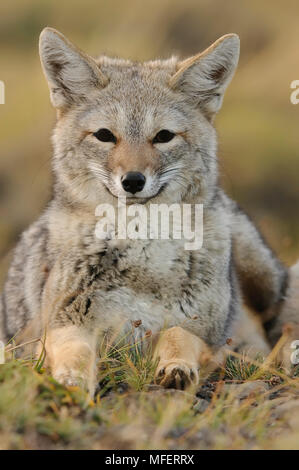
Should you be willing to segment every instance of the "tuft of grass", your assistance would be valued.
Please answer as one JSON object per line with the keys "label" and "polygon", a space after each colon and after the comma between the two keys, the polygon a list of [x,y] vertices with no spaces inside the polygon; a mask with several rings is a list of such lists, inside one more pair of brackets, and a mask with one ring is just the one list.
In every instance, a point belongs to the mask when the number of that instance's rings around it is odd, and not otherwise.
{"label": "tuft of grass", "polygon": [[79,387],[64,387],[53,379],[43,365],[44,353],[36,360],[31,359],[23,360],[11,356],[8,362],[0,366],[0,449],[255,449],[280,448],[287,445],[291,422],[294,435],[299,432],[299,380],[295,371],[293,377],[286,377],[281,370],[269,366],[269,362],[258,356],[254,361],[236,354],[228,358],[223,369],[215,372],[208,379],[202,379],[198,390],[177,391],[164,389],[152,385],[155,367],[150,348],[144,348],[141,342],[131,345],[122,341],[114,348],[108,342],[102,345],[99,366],[100,389],[94,401]]}
{"label": "tuft of grass", "polygon": [[243,381],[256,379],[260,372],[262,372],[262,378],[266,380],[270,378],[271,374],[267,371],[262,371],[263,358],[260,354],[256,356],[254,362],[250,361],[245,355],[238,357],[230,355],[226,358],[225,373],[225,378],[233,380]]}
{"label": "tuft of grass", "polygon": [[122,337],[115,343],[113,338],[109,341],[104,339],[99,352],[99,373],[100,395],[104,395],[111,390],[120,390],[124,387],[137,391],[143,390],[145,386],[149,384],[153,381],[156,364],[153,359],[151,346],[146,337],[142,338],[139,342],[135,342],[127,344],[126,341],[129,338]]}

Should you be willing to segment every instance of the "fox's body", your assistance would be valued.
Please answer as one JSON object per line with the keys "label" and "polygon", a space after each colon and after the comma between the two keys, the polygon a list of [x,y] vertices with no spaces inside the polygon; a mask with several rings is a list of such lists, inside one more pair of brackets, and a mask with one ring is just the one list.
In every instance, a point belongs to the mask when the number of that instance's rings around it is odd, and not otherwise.
{"label": "fox's body", "polygon": [[[221,346],[231,334],[232,322],[241,306],[232,257],[230,225],[229,215],[215,197],[215,204],[205,210],[204,225],[207,233],[201,250],[197,252],[184,250],[184,240],[96,240],[95,235],[95,226],[97,219],[93,214],[87,215],[67,209],[57,208],[53,203],[39,222],[25,233],[15,260],[13,277],[9,277],[4,294],[7,312],[6,335],[11,337],[25,326],[27,322],[42,311],[42,295],[49,271],[54,279],[51,293],[53,305],[66,302],[65,310],[70,314],[73,323],[93,328],[97,326],[106,329],[121,322],[130,329],[133,321],[142,320],[142,325],[138,330],[156,333],[166,326],[184,325],[212,346]],[[66,321],[59,313],[50,317],[50,325],[61,327]]]}
{"label": "fox's body", "polygon": [[[235,35],[227,35],[201,55],[180,63],[177,59],[139,64],[102,57],[96,62],[78,51],[57,32],[47,29],[41,38],[41,55],[44,69],[50,85],[52,102],[58,110],[58,119],[53,139],[54,147],[53,169],[55,177],[53,199],[38,221],[24,233],[16,251],[3,294],[0,319],[3,337],[8,339],[32,322],[38,336],[47,328],[48,352],[54,375],[62,381],[72,383],[81,378],[93,390],[93,364],[99,330],[107,332],[116,327],[142,336],[150,330],[153,335],[166,328],[182,328],[217,350],[231,336],[233,327],[242,310],[241,286],[248,302],[262,312],[282,301],[286,286],[287,272],[261,238],[251,222],[218,186],[216,134],[211,120],[221,105],[223,93],[231,78],[238,60],[239,42]],[[138,202],[147,208],[152,204],[204,204],[203,247],[199,250],[189,251],[184,248],[185,240],[129,240],[99,239],[95,237],[96,220],[95,209],[98,204],[107,203],[117,208],[118,196],[128,196],[128,205]],[[169,334],[159,352],[164,373],[168,363],[177,365],[177,351],[178,347],[164,346],[173,342],[173,334]],[[129,192],[122,180],[131,172],[142,177],[142,189]],[[194,353],[191,370],[199,360],[198,352]],[[188,365],[188,360],[181,351],[179,360]],[[86,364],[85,371],[79,373],[79,362]],[[182,346],[181,329],[178,342]],[[133,328],[140,319],[142,324]]]}

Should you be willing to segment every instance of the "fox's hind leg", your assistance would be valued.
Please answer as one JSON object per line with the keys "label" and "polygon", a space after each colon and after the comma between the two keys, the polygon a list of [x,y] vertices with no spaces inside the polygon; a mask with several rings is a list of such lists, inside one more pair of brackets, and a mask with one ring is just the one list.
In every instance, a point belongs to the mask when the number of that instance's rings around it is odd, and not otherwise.
{"label": "fox's hind leg", "polygon": [[284,298],[288,283],[288,270],[278,259],[267,244],[251,220],[234,202],[230,201],[230,206],[232,221],[233,249],[234,259],[245,302],[251,308],[258,312],[262,319],[267,310],[280,305]]}
{"label": "fox's hind leg", "polygon": [[299,334],[299,261],[289,269],[289,282],[287,290],[284,297],[284,301],[276,308],[274,308],[268,312],[268,317],[264,325],[266,331],[268,335],[272,347],[278,340],[283,331],[283,328],[286,324],[296,326]]}
{"label": "fox's hind leg", "polygon": [[233,327],[233,332],[232,336],[231,349],[239,353],[241,353],[254,359],[258,355],[265,357],[269,354],[271,349],[263,328],[260,319],[258,318],[244,306],[243,306],[242,310]]}
{"label": "fox's hind leg", "polygon": [[154,358],[157,358],[158,363],[155,375],[155,382],[163,387],[168,388],[184,389],[191,385],[196,385],[199,380],[199,370],[200,366],[207,363],[210,358],[210,353],[205,343],[198,337],[180,327],[172,327],[161,334],[154,351]]}
{"label": "fox's hind leg", "polygon": [[[268,312],[269,317],[264,326],[269,338],[271,346],[274,346],[283,334],[284,338],[281,344],[281,347],[278,352],[277,361],[282,364],[287,372],[291,371],[293,365],[298,364],[297,359],[298,355],[296,351],[299,339],[299,261],[289,269],[289,282],[284,301],[279,307]],[[294,361],[294,355],[296,360]]]}

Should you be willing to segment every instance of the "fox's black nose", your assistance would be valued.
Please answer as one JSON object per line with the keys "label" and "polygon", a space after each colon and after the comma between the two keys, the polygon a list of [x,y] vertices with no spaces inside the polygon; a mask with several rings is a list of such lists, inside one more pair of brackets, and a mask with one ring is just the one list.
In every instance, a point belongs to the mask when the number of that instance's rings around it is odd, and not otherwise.
{"label": "fox's black nose", "polygon": [[121,181],[124,190],[133,194],[137,192],[142,191],[145,185],[146,179],[144,175],[142,173],[138,172],[129,172],[122,176]]}

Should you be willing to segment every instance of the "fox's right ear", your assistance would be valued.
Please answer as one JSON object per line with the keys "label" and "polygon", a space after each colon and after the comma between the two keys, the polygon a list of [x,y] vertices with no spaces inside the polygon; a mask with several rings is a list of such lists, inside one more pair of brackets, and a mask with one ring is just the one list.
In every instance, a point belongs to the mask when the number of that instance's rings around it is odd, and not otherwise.
{"label": "fox's right ear", "polygon": [[42,32],[40,36],[39,47],[41,62],[50,90],[51,101],[54,107],[61,109],[68,107],[74,102],[84,99],[94,90],[98,88],[102,88],[107,85],[108,80],[101,72],[95,61],[90,57],[82,52],[70,42],[60,33],[54,29],[46,27]]}

